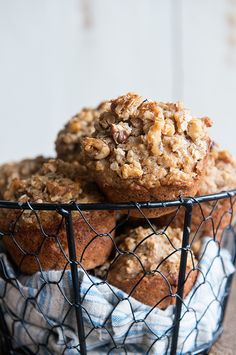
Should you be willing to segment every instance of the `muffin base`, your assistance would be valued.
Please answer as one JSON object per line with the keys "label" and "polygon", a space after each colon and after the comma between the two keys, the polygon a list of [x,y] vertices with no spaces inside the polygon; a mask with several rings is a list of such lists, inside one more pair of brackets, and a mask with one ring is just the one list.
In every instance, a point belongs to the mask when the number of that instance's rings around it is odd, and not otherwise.
{"label": "muffin base", "polygon": [[[36,218],[33,218],[33,223],[29,224],[25,221],[20,220],[16,224],[13,232],[9,232],[9,228],[12,230],[11,226],[17,217],[9,219],[8,217],[4,227],[5,234],[3,241],[10,256],[21,272],[28,274],[32,274],[38,271],[56,270],[68,268],[70,263],[65,222],[56,212],[53,211],[51,221],[47,220],[47,224],[43,222],[43,226],[41,229]],[[115,218],[113,212],[103,211],[94,211],[90,212],[84,212],[83,215],[87,221],[96,231],[95,233],[77,212],[72,212],[72,216],[75,244],[78,266],[82,266],[85,269],[92,269],[106,262],[112,250],[113,244],[111,234],[104,236],[100,234],[110,233],[115,226]]]}
{"label": "muffin base", "polygon": [[[115,187],[108,184],[101,178],[97,182],[100,188],[104,193],[107,197],[109,201],[116,203],[123,202],[128,202],[133,201],[142,202],[161,201],[174,200],[184,196],[195,196],[198,190],[200,179],[196,179],[193,185],[188,187],[165,186],[161,186],[160,189],[154,188],[148,190],[144,187],[137,184],[133,184],[128,188],[120,186]],[[130,209],[129,214],[133,217],[141,218],[145,217],[150,218],[156,218],[165,215],[169,214],[177,208],[175,207],[162,207],[158,208],[146,208],[142,209],[143,214],[137,209]],[[119,213],[122,214],[126,214],[129,212],[126,210]]]}
{"label": "muffin base", "polygon": [[[220,242],[222,237],[222,233],[225,228],[230,224],[232,216],[230,212],[231,205],[229,197],[228,199],[219,200],[217,204],[213,210],[214,202],[204,202],[199,205],[197,204],[193,206],[191,226],[191,233],[192,239],[194,236],[194,243],[198,239],[205,236],[209,236]],[[175,216],[175,212],[159,218],[154,222],[158,226],[164,226],[169,225],[174,228],[183,228],[184,223],[185,211],[185,207],[181,207]]]}
{"label": "muffin base", "polygon": [[[117,275],[118,274],[114,268],[108,275],[108,282],[122,290],[139,301],[152,307],[157,307],[163,309],[176,302],[176,298],[175,295],[177,291],[178,281],[178,274],[174,275],[169,275],[165,276],[168,281],[168,283],[165,278],[158,273],[153,274],[144,276],[140,273],[134,277],[121,280]],[[197,270],[190,272],[190,269],[187,269],[186,274],[186,278],[184,288],[184,292],[183,297],[187,296],[195,282],[197,277]]]}
{"label": "muffin base", "polygon": [[[197,177],[191,182],[187,183],[183,181],[168,185],[162,185],[154,187],[146,187],[140,184],[137,178],[130,181],[122,180],[115,172],[109,171],[105,168],[101,171],[97,171],[94,175],[94,179],[109,201],[116,203],[128,202],[132,201],[139,202],[164,201],[174,200],[186,196],[195,196],[199,190],[200,184],[205,173],[206,165],[208,158],[207,154],[204,159],[196,164]],[[130,210],[130,216],[140,218],[144,217],[151,218],[157,218],[164,215],[169,214],[177,208],[175,207],[162,207],[160,208],[146,208],[142,210],[145,216],[137,210]],[[120,211],[121,214],[127,214],[129,211]],[[209,150],[210,148],[210,141],[209,143]]]}

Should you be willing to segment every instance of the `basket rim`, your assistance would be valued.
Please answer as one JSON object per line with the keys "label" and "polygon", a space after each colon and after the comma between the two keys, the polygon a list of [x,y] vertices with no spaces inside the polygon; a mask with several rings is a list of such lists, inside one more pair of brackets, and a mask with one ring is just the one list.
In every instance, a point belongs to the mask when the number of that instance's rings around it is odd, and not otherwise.
{"label": "basket rim", "polygon": [[139,208],[144,209],[154,208],[155,209],[166,207],[172,207],[187,206],[196,204],[229,198],[230,199],[236,195],[236,188],[234,189],[217,193],[192,197],[180,197],[174,200],[157,201],[137,202],[133,201],[127,202],[112,203],[108,202],[96,203],[77,203],[73,201],[69,203],[45,203],[27,202],[23,203],[21,202],[0,200],[0,209],[11,209],[34,210],[53,210],[58,211],[62,210],[69,211],[74,211],[78,210],[82,211],[103,210],[130,210]]}

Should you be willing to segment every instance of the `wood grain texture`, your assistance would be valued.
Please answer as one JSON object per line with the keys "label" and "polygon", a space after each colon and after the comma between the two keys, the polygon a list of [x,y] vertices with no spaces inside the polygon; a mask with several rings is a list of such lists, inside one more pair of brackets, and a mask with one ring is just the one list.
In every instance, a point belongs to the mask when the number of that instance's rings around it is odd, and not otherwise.
{"label": "wood grain texture", "polygon": [[216,343],[211,350],[209,355],[235,355],[236,353],[236,338],[235,334],[236,322],[236,301],[235,303],[236,295],[236,277],[234,277],[234,278],[227,308],[226,312],[226,316],[224,322],[224,330],[222,335],[218,341]]}

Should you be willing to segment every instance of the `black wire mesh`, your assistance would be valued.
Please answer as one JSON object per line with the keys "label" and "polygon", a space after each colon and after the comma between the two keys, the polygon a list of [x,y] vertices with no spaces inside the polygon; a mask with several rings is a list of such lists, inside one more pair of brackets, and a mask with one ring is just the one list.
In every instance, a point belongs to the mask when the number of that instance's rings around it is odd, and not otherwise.
{"label": "black wire mesh", "polygon": [[[236,247],[234,221],[234,210],[236,190],[213,195],[163,202],[108,204],[40,204],[30,203],[20,204],[12,202],[0,201],[1,226],[0,238],[8,251],[10,259],[19,265],[12,268],[6,265],[5,252],[1,254],[0,265],[0,349],[6,354],[99,354],[131,354],[135,346],[136,353],[159,354],[206,353],[222,331],[223,319],[233,273],[225,269],[225,255],[220,252],[225,249],[229,251],[232,263],[235,263]],[[121,259],[132,260],[138,265],[138,277],[128,280],[129,292],[125,293],[111,285],[109,276],[116,263]],[[152,237],[164,240],[169,246],[169,253],[157,264],[147,270],[138,249]],[[120,247],[121,235],[128,234],[127,230],[141,225],[147,232],[144,239],[131,250],[125,250]],[[210,307],[219,307],[210,339],[204,343],[198,340],[202,337],[202,323],[205,318],[208,323]],[[86,263],[91,256],[101,256],[108,245],[109,262],[103,266],[91,269]],[[211,295],[209,303],[202,307],[200,312],[192,301],[204,286]],[[170,214],[157,220],[146,218],[148,208],[170,208]],[[173,276],[163,271],[165,263],[177,254],[177,271],[175,285],[172,281]],[[209,275],[216,270],[215,262],[221,268],[222,280],[220,287],[216,289]],[[150,320],[169,311],[169,323],[164,327],[157,322],[154,327]],[[172,239],[171,228],[181,228],[182,236],[180,245],[176,245]],[[103,315],[98,313],[104,291],[104,304],[108,293],[110,302]],[[127,324],[120,330],[121,334],[116,335],[122,316],[127,317]],[[23,223],[30,217],[33,228],[29,232]],[[106,220],[107,212],[117,220],[114,225]],[[214,243],[215,253],[211,259],[206,258]],[[24,274],[31,269],[39,272],[33,276]],[[52,268],[51,260],[54,260],[56,273],[47,270]],[[140,219],[131,216],[134,209],[139,213]],[[187,330],[181,326],[191,319]],[[48,226],[48,220],[52,221],[54,227]],[[209,237],[203,244],[202,236]],[[124,281],[121,276],[121,290]],[[185,351],[191,343],[191,350]],[[80,240],[87,241],[84,245]],[[96,299],[99,291],[100,298]],[[52,342],[57,345],[51,347]],[[141,297],[143,304],[139,303]]]}

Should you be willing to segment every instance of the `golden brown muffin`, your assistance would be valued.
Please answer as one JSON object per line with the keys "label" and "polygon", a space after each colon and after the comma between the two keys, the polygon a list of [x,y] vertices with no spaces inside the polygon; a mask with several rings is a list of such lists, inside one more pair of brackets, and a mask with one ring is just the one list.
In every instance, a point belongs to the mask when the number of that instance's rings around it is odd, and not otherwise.
{"label": "golden brown muffin", "polygon": [[[68,267],[67,262],[69,258],[65,224],[65,221],[60,214],[54,211],[24,211],[23,213],[19,210],[1,210],[0,229],[7,234],[3,240],[8,251],[13,260],[22,272],[30,274],[40,270],[61,269]],[[83,175],[84,171],[78,163],[67,163],[60,160],[52,160],[44,164],[42,168],[38,173],[27,179],[14,179],[4,194],[4,199],[21,202],[31,202],[68,203],[72,201],[79,203],[86,203],[103,202],[103,197],[97,189],[95,185],[86,182]],[[102,233],[109,233],[115,227],[115,219],[113,211],[101,211],[83,212],[84,219],[78,211],[72,213],[72,217],[77,258],[85,269],[91,269],[106,262],[112,248],[112,241],[111,236],[103,236]]]}
{"label": "golden brown muffin", "polygon": [[[209,155],[209,159],[207,163],[206,175],[202,179],[197,195],[199,196],[218,193],[224,191],[228,191],[236,188],[236,162],[228,151],[222,150],[217,144],[213,144]],[[217,201],[207,202],[202,203],[193,207],[191,231],[193,237],[196,232],[195,240],[196,239],[201,236],[215,236],[220,240],[224,229],[230,222],[232,217],[231,202],[234,203],[235,199],[234,197],[231,201],[228,197]],[[162,217],[155,222],[159,225],[165,225],[171,222],[171,226],[183,228],[185,210],[182,206],[174,219],[174,214]]]}
{"label": "golden brown muffin", "polygon": [[[118,256],[112,264],[107,276],[108,282],[124,291],[141,302],[153,306],[157,306],[163,309],[176,301],[174,296],[177,291],[180,260],[180,252],[182,233],[181,229],[176,229],[168,228],[165,233],[160,231],[155,233],[149,228],[138,227],[130,230],[127,234],[122,236],[122,240],[119,247],[122,254]],[[189,293],[197,277],[197,272],[192,270],[196,262],[194,255],[190,250],[187,258],[186,277],[184,291],[184,297]]]}
{"label": "golden brown muffin", "polygon": [[94,109],[90,108],[85,108],[83,109],[69,120],[61,131],[58,133],[55,144],[56,146],[57,157],[66,161],[77,161],[81,162],[83,159],[81,152],[81,139],[86,136],[88,137],[92,135],[95,130],[94,126],[97,119],[100,113],[104,112],[109,104],[108,102],[102,102],[98,107]]}
{"label": "golden brown muffin", "polygon": [[45,162],[49,160],[49,158],[46,158],[42,156],[38,156],[35,158],[29,159],[25,159],[21,161],[17,162],[6,163],[0,166],[0,199],[3,199],[3,196],[5,191],[7,187],[14,178],[26,178],[37,172],[42,166]]}
{"label": "golden brown muffin", "polygon": [[[185,109],[181,103],[166,103],[143,100],[138,94],[129,93],[110,102],[110,108],[101,114],[97,120],[93,137],[87,137],[82,140],[83,151],[87,160],[87,166],[94,175],[95,180],[110,201],[115,202],[168,200],[175,199],[180,196],[195,195],[205,169],[205,165],[211,141],[207,133],[207,127],[212,126],[209,118],[195,118]],[[145,214],[150,217],[156,217],[170,212],[169,209],[162,208],[153,210],[144,210]],[[138,212],[132,214],[140,216]]]}

